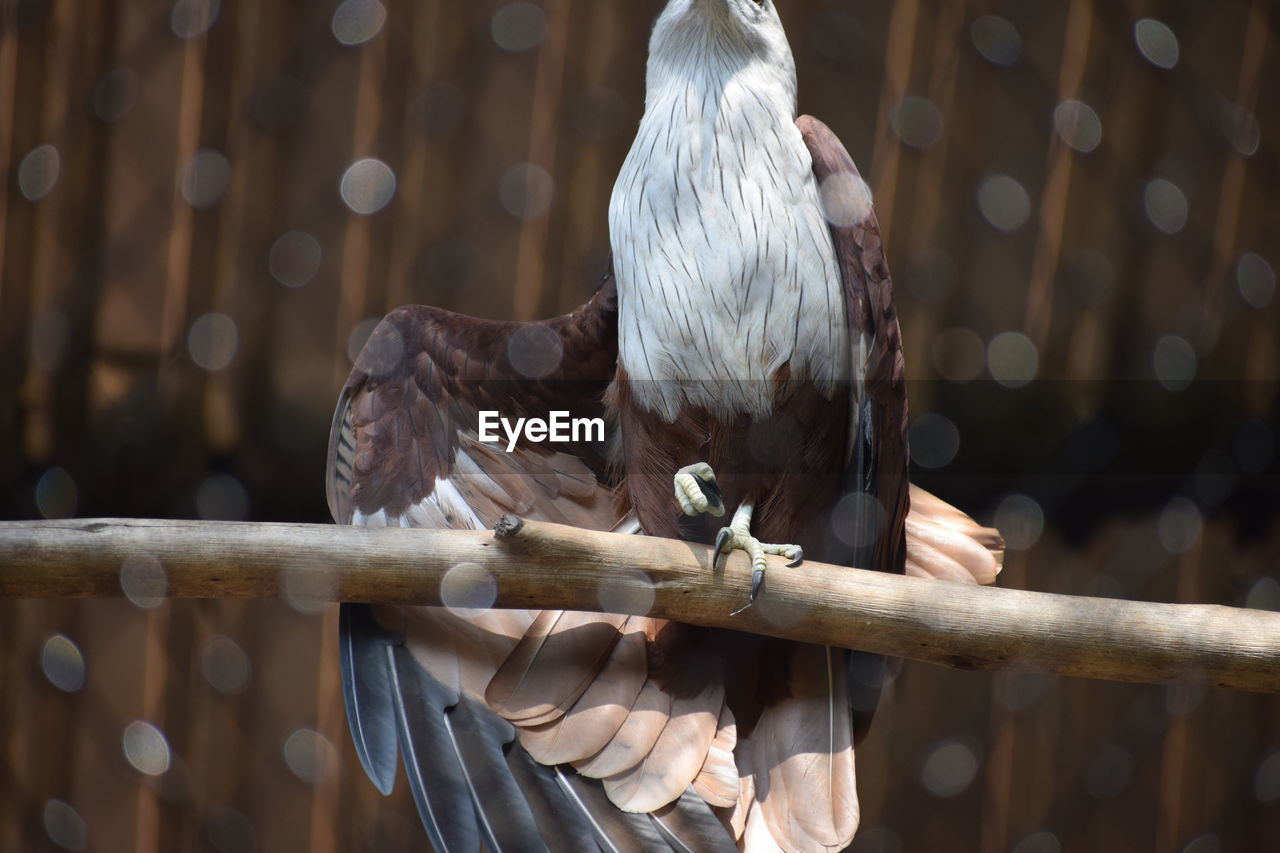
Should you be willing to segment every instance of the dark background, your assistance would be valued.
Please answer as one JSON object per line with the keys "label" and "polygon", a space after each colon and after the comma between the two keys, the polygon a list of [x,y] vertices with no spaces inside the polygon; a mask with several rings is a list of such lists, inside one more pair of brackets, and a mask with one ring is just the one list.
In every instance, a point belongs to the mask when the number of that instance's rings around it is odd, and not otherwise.
{"label": "dark background", "polygon": [[[418,301],[487,317],[531,319],[571,309],[591,291],[605,265],[607,197],[642,109],[645,44],[660,2],[191,2],[9,0],[0,10],[0,518],[128,516],[327,521],[322,477],[331,406],[370,323],[396,305]],[[1280,609],[1279,345],[1275,269],[1280,262],[1280,13],[1273,2],[1001,2],[986,0],[789,0],[781,8],[799,65],[801,110],[820,116],[842,137],[873,187],[894,270],[910,375],[916,480],[1005,531],[1011,546],[1002,585],[1062,592]],[[335,610],[310,603],[303,589],[284,602],[0,602],[0,850],[401,850],[424,844],[405,793],[381,800],[354,763],[337,692]],[[1130,686],[1024,674],[966,674],[907,663],[859,756],[863,850],[1280,850],[1280,703],[1200,686]]]}

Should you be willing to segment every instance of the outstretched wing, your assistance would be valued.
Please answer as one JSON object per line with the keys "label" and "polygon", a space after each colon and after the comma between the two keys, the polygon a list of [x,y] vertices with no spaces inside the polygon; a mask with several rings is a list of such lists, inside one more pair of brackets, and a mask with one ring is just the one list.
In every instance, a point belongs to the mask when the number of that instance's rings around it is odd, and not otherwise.
{"label": "outstretched wing", "polygon": [[[680,680],[653,660],[655,649],[686,645],[681,627],[646,618],[575,613],[343,605],[340,664],[349,723],[361,764],[380,791],[390,792],[400,756],[429,839],[439,851],[566,849],[642,850],[733,850],[732,840],[704,798],[686,790],[699,777],[712,789],[719,777],[703,767],[722,728],[723,689],[673,690]],[[341,394],[331,430],[327,495],[335,521],[373,526],[483,528],[507,512],[591,528],[637,530],[608,478],[604,442],[545,444],[483,441],[478,415],[492,410],[511,420],[563,411],[571,418],[603,418],[602,396],[616,363],[616,298],[611,277],[590,301],[570,315],[530,324],[484,321],[418,305],[395,310],[374,330]]]}

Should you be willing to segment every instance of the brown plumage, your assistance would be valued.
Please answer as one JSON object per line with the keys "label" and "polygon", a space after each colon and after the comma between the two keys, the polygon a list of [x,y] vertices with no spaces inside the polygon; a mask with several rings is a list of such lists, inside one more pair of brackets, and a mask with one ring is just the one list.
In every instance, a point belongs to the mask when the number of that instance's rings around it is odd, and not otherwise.
{"label": "brown plumage", "polygon": [[[874,214],[853,225],[833,228],[849,327],[867,346],[863,387],[847,381],[825,391],[784,365],[773,375],[778,403],[772,417],[728,416],[689,405],[669,424],[639,406],[618,357],[616,290],[610,276],[588,302],[571,314],[532,325],[485,321],[417,305],[398,309],[382,322],[363,350],[340,398],[330,439],[329,505],[337,522],[415,527],[483,527],[507,512],[588,527],[710,541],[715,524],[682,518],[672,495],[672,476],[681,465],[707,460],[718,470],[726,504],[755,501],[754,532],[763,540],[800,543],[814,558],[972,582],[991,582],[999,568],[1000,537],[933,496],[907,487],[905,376],[891,286]],[[857,827],[852,746],[861,721],[849,713],[845,652],[637,617],[553,612],[507,614],[426,608],[374,608],[375,621],[349,606],[343,617],[344,687],[358,754],[376,785],[389,791],[400,744],[429,837],[440,850],[511,849],[509,837],[554,850],[588,839],[606,849],[839,850]],[[551,409],[610,420],[609,442],[550,445],[519,441],[513,452],[478,440],[477,414],[488,408],[513,417],[546,416]],[[862,489],[880,505],[876,534],[853,544],[832,523],[832,510],[846,493]],[[857,173],[839,141],[815,119],[798,121],[819,179]]]}

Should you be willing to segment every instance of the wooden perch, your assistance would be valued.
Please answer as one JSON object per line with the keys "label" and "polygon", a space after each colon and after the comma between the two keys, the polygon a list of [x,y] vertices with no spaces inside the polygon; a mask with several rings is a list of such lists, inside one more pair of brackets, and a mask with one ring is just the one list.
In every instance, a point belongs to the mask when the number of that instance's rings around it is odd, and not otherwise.
{"label": "wooden perch", "polygon": [[183,598],[264,598],[305,596],[313,600],[647,613],[684,622],[859,649],[965,669],[1036,668],[1065,675],[1142,682],[1198,680],[1232,688],[1280,694],[1280,614],[1221,606],[1149,603],[1059,595],[931,581],[808,562],[794,569],[773,557],[760,602],[737,617],[728,615],[746,601],[750,571],[746,556],[735,552],[713,573],[709,547],[670,540],[598,532],[506,518],[497,532],[384,529],[336,526],[99,519],[0,523],[0,598],[104,597],[129,594]]}

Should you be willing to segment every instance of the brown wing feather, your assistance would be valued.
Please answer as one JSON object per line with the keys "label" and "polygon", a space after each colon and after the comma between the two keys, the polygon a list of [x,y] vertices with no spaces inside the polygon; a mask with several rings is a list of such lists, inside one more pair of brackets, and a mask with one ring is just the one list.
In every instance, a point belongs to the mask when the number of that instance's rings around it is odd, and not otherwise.
{"label": "brown wing feather", "polygon": [[623,635],[614,645],[609,658],[589,687],[566,714],[553,722],[531,727],[520,726],[521,745],[538,761],[545,764],[559,764],[585,760],[606,747],[628,716],[647,676],[646,637],[643,632],[624,626]]}
{"label": "brown wing feather", "polygon": [[[855,367],[864,378],[861,392],[870,403],[870,461],[875,467],[874,495],[884,509],[884,526],[875,543],[871,564],[863,567],[902,573],[906,555],[905,519],[909,509],[906,384],[900,331],[893,299],[893,286],[869,192],[845,147],[826,125],[811,116],[802,116],[796,121],[812,157],[815,176],[824,190],[849,323],[854,333]],[[850,448],[854,448],[866,426],[857,417],[851,418]],[[860,364],[858,358],[864,348],[865,354]]]}
{"label": "brown wing feather", "polygon": [[[560,454],[539,445],[523,444],[507,459],[476,451],[477,413],[483,409],[499,410],[506,417],[545,416],[551,410],[568,410],[573,417],[602,417],[602,398],[616,363],[616,293],[611,276],[593,298],[572,314],[533,324],[481,320],[426,306],[405,306],[390,313],[376,328],[360,354],[340,397],[331,430],[326,483],[330,509],[336,522],[349,523],[380,511],[397,525],[413,505],[433,496],[437,483],[458,475],[468,492],[486,517],[497,509],[532,505],[531,483],[542,487],[552,500],[564,496],[589,503],[607,479],[602,447],[590,445],[559,446]],[[597,509],[606,528],[616,521],[617,509],[605,500]],[[467,450],[467,464],[455,472],[458,448]],[[475,478],[475,467],[484,472],[484,479]]]}
{"label": "brown wing feather", "polygon": [[724,699],[724,685],[718,681],[711,681],[696,695],[678,698],[672,704],[664,728],[643,760],[628,771],[605,779],[604,788],[611,801],[626,811],[647,812],[656,810],[678,798],[698,775],[706,760],[717,730],[718,715]]}

